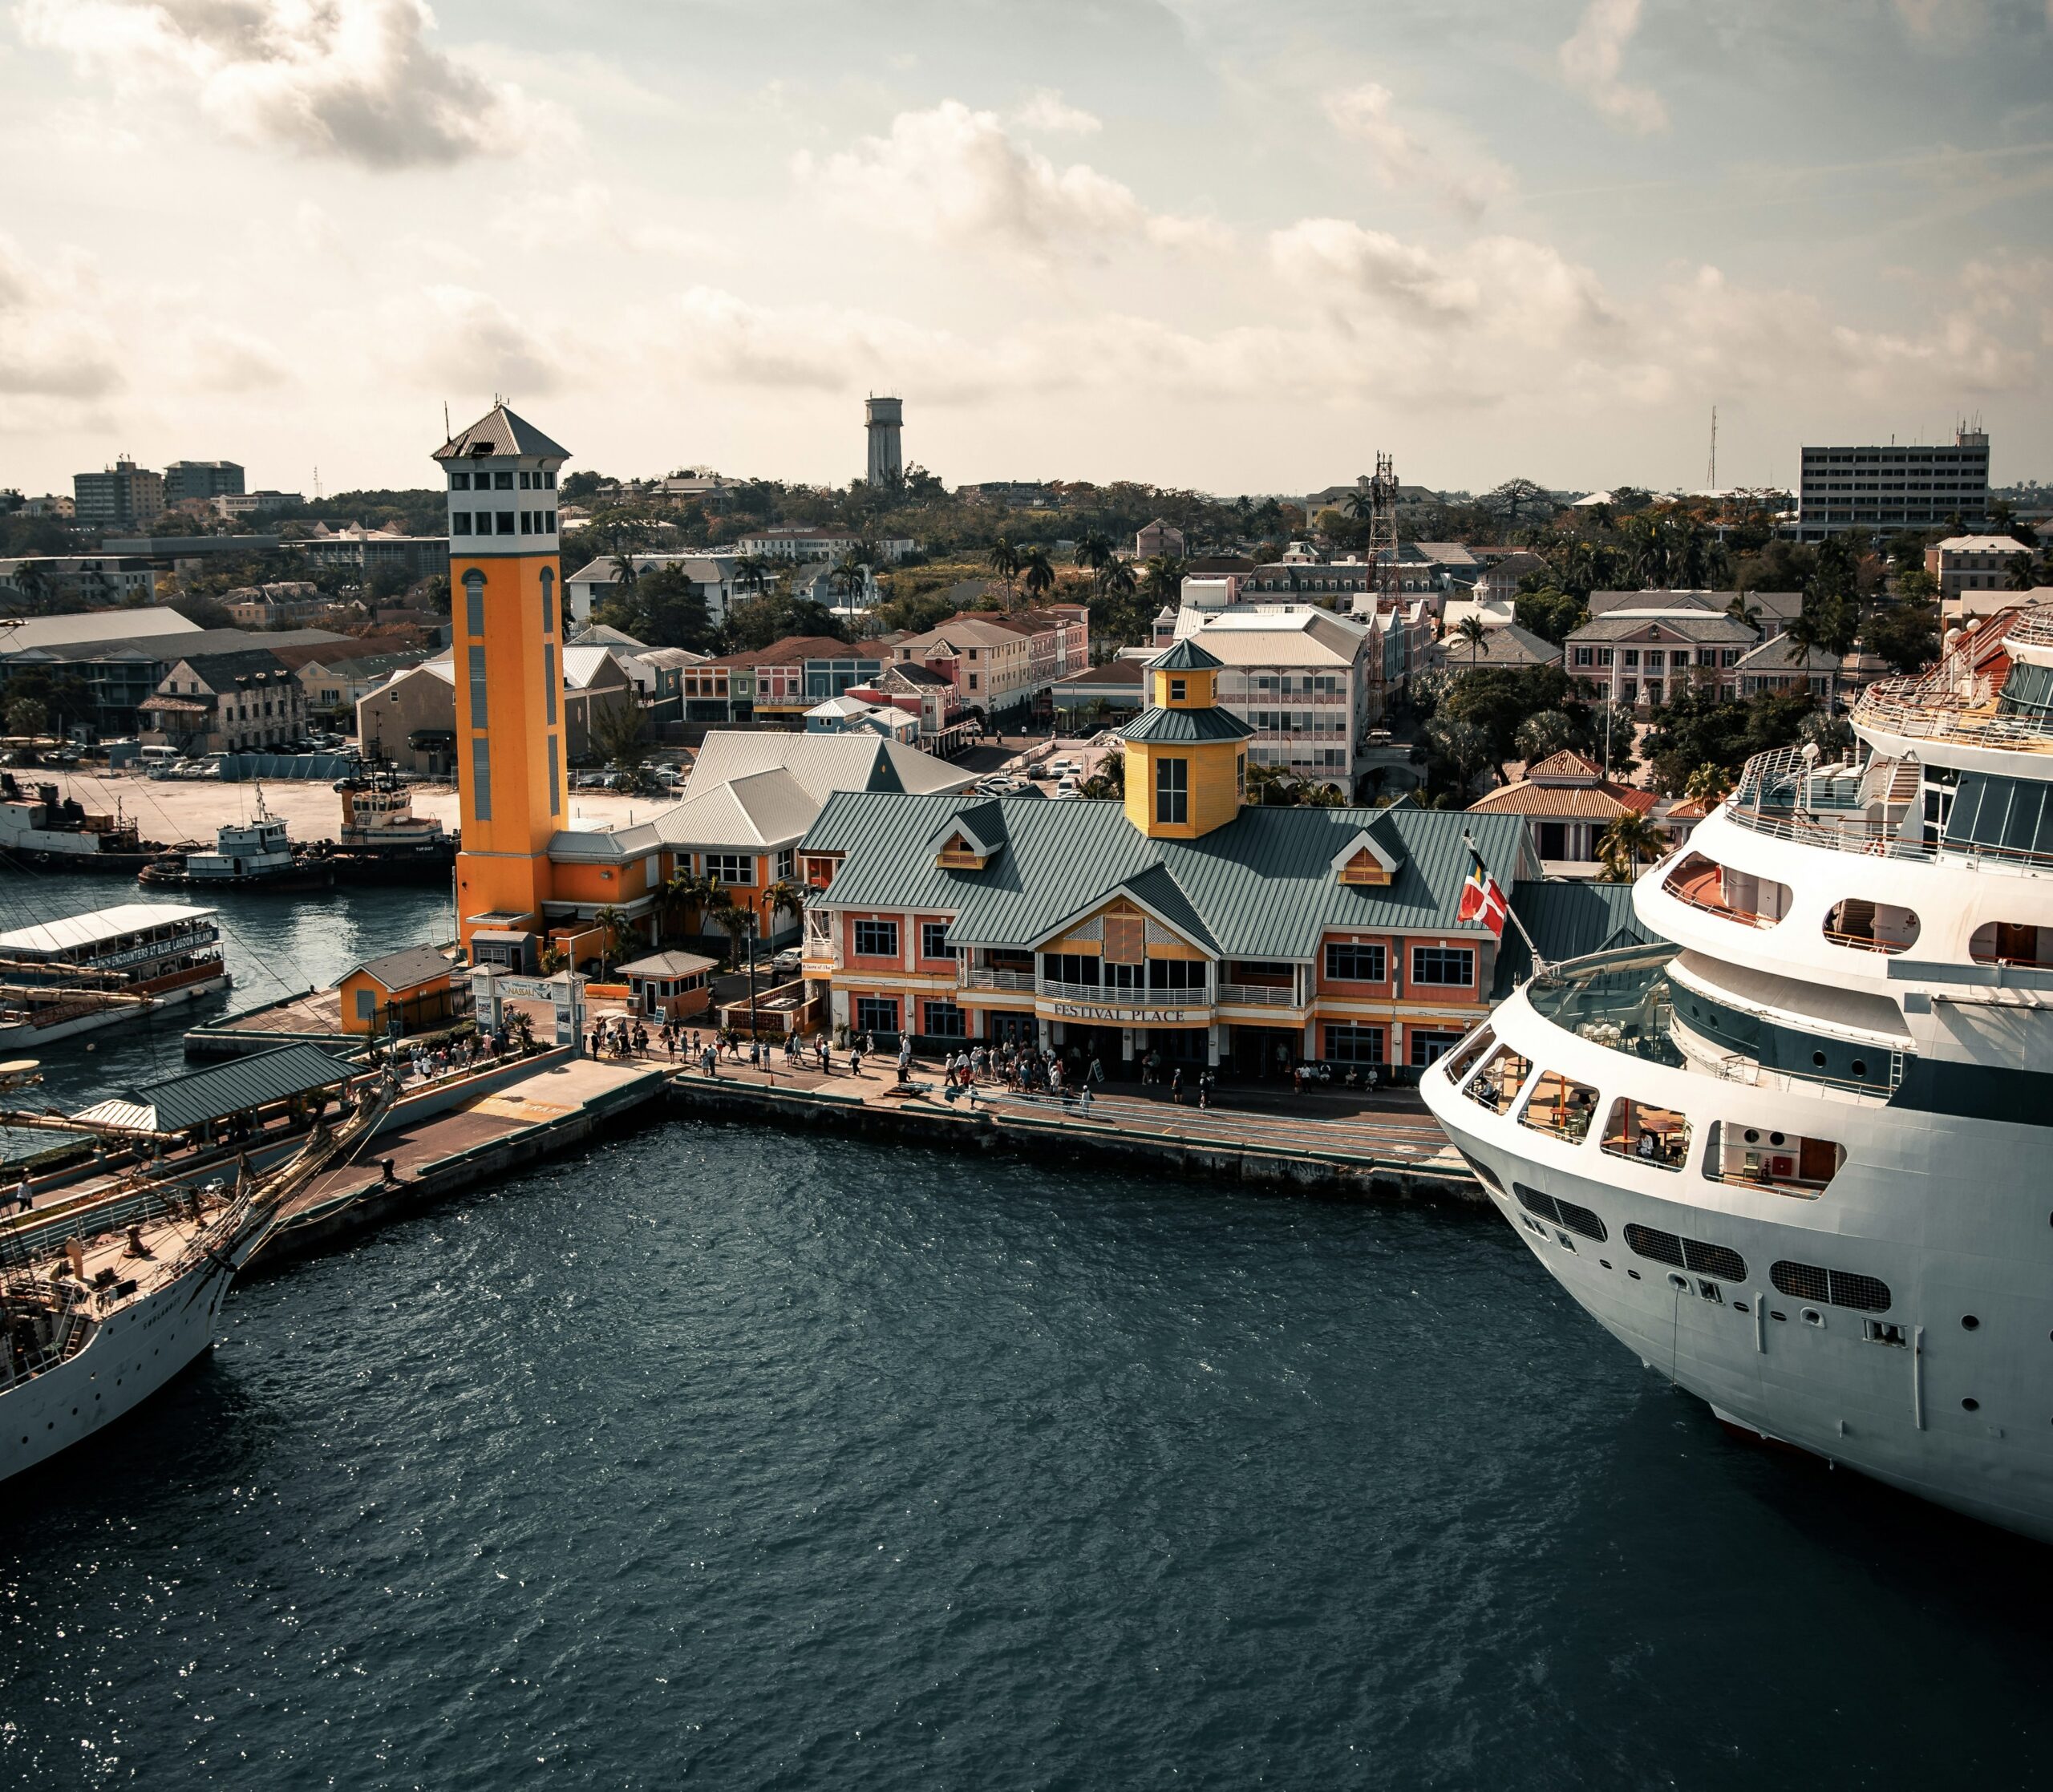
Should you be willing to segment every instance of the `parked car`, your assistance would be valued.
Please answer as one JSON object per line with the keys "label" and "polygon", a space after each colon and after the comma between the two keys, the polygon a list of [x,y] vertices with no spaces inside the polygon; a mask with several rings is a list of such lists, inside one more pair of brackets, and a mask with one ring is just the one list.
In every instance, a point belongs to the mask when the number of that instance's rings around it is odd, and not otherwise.
{"label": "parked car", "polygon": [[803,953],[797,948],[788,948],[779,951],[771,961],[771,967],[775,972],[796,976],[800,969],[803,963]]}

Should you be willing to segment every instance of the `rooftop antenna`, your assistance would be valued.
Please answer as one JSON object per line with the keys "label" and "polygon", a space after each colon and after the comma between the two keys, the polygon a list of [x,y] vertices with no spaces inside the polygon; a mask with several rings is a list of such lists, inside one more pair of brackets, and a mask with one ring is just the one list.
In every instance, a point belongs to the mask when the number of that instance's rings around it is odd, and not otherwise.
{"label": "rooftop antenna", "polygon": [[319,471],[317,465],[314,469],[313,478],[314,496],[318,502],[322,496]]}
{"label": "rooftop antenna", "polygon": [[443,404],[445,429],[445,444],[454,439],[451,423],[449,410],[447,402],[445,398]]}

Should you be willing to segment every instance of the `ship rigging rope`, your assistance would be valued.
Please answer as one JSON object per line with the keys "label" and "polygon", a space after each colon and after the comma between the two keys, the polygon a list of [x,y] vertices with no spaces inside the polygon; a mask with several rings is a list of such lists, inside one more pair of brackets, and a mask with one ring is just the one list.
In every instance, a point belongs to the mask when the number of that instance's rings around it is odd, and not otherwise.
{"label": "ship rigging rope", "polygon": [[[283,956],[301,980],[297,983],[288,982],[229,920],[225,911],[216,911],[217,924],[249,960],[289,998],[297,997],[318,986],[316,981],[308,975],[304,964],[288,951]],[[170,815],[146,789],[131,793],[132,800],[139,804],[147,804],[157,815],[165,833],[176,834]],[[339,1013],[336,1023],[328,1029],[340,1035]],[[67,797],[70,794],[68,776],[64,787]]]}
{"label": "ship rigging rope", "polygon": [[[304,965],[288,953],[287,960],[304,981],[298,985],[287,983],[261,953],[235,926],[223,911],[216,910],[216,922],[259,972],[277,986],[287,997],[296,997],[316,986],[306,975]],[[47,871],[14,860],[11,855],[0,852],[0,858],[31,879],[48,875]],[[44,924],[69,917],[44,912],[30,896],[27,903],[36,924]],[[146,1028],[154,1036],[160,1003],[144,1011]],[[159,806],[145,796],[164,821],[170,819]],[[340,1035],[339,1017],[336,1024],[328,1029]],[[161,1052],[152,1052],[153,1062],[162,1057]]]}

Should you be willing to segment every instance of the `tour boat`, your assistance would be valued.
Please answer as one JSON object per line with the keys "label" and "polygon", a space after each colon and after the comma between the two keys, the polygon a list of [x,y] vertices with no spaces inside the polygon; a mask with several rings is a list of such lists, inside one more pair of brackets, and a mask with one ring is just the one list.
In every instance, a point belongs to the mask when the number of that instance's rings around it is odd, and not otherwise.
{"label": "tour boat", "polygon": [[133,902],[0,933],[0,1050],[34,1047],[228,989],[232,981],[224,961],[214,908]]}
{"label": "tour boat", "polygon": [[324,856],[307,853],[291,842],[285,823],[266,811],[261,787],[256,791],[255,816],[249,821],[220,826],[213,852],[193,847],[176,850],[148,864],[139,874],[139,881],[155,886],[196,889],[256,888],[279,892],[331,888],[335,880],[334,869]]}
{"label": "tour boat", "polygon": [[317,1123],[303,1147],[281,1168],[260,1179],[244,1170],[232,1183],[198,1187],[172,1178],[82,1211],[54,1228],[37,1226],[33,1213],[13,1221],[0,1263],[0,1480],[42,1463],[133,1410],[210,1349],[221,1304],[237,1272],[260,1247],[286,1202],[334,1159],[374,1131],[390,1106],[391,1085],[382,1082],[366,1087],[353,1113],[334,1129]]}
{"label": "tour boat", "polygon": [[1934,670],[1873,686],[1851,714],[1857,747],[1844,763],[1825,763],[1814,746],[1756,757],[1731,795],[1634,888],[1635,913],[1657,943],[1543,968],[1423,1078],[1424,1098],[1497,1207],[1548,1272],[1650,1369],[1703,1399],[1728,1426],[1800,1449],[1993,1524],[2053,1541],[2053,1186],[2038,1155],[2053,1138],[2053,605],[2010,612],[1948,643]]}

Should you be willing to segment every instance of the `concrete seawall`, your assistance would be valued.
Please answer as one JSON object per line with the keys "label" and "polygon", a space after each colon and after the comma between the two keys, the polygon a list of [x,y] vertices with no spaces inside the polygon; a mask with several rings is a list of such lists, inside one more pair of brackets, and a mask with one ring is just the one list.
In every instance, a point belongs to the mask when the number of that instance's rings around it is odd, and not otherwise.
{"label": "concrete seawall", "polygon": [[1329,1151],[1293,1149],[1282,1145],[1144,1134],[1087,1121],[1051,1108],[1044,1114],[982,1105],[973,1112],[917,1099],[889,1105],[851,1094],[772,1088],[730,1079],[675,1077],[668,1083],[665,1106],[670,1114],[725,1118],[901,1141],[968,1152],[1008,1152],[1071,1164],[1118,1164],[1148,1173],[1188,1179],[1359,1199],[1426,1198],[1487,1205],[1480,1189],[1466,1168]]}

